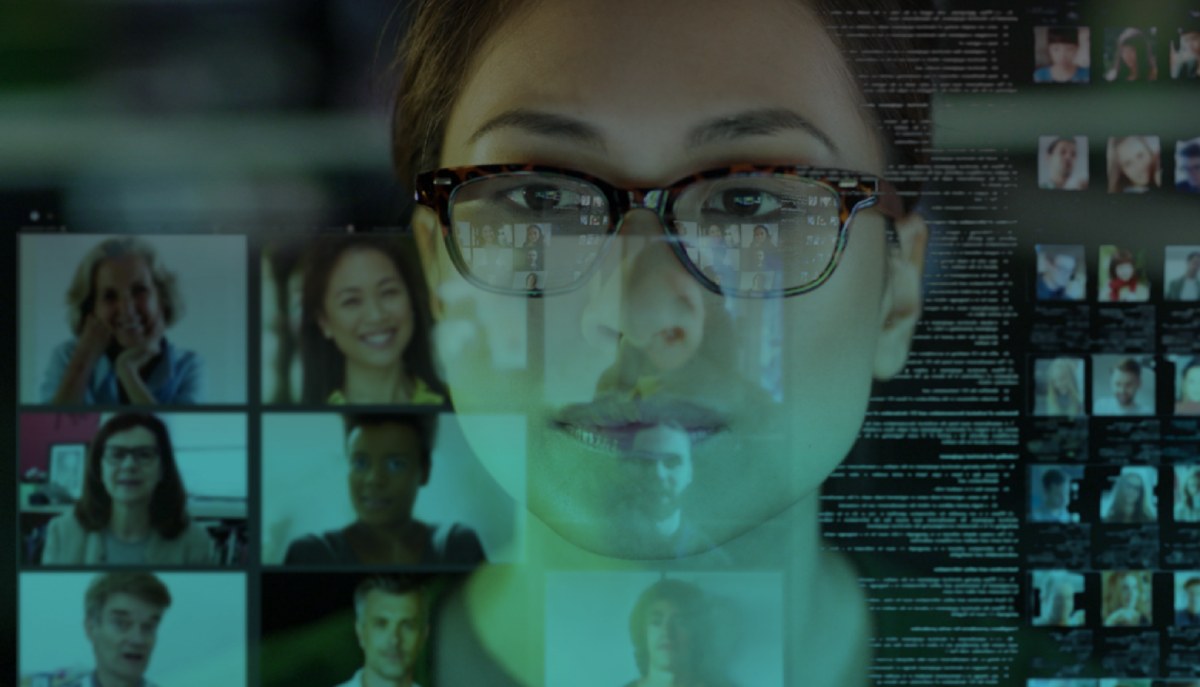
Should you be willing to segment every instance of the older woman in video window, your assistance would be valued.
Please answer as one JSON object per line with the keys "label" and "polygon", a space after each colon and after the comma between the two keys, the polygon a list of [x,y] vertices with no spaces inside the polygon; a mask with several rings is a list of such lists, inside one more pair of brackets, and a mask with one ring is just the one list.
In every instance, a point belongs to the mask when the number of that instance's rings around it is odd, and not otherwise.
{"label": "older woman in video window", "polygon": [[174,452],[166,426],[159,418],[148,414],[119,414],[105,422],[91,442],[85,472],[84,493],[72,511],[57,517],[49,523],[40,563],[47,565],[192,565],[211,564],[217,561],[212,539],[205,528],[190,519],[186,506],[187,496],[175,459]]}
{"label": "older woman in video window", "polygon": [[67,294],[69,325],[76,338],[56,348],[42,386],[43,401],[56,404],[193,404],[203,401],[204,366],[200,357],[169,342],[164,333],[183,316],[184,305],[175,275],[163,265],[151,243],[136,237],[109,238],[90,250],[78,265]]}
{"label": "older woman in video window", "polygon": [[413,508],[419,491],[429,480],[436,415],[357,414],[344,416],[349,494],[357,519],[345,527],[320,534],[307,534],[288,545],[284,565],[328,565],[473,566],[486,560],[481,543],[473,530],[460,524],[432,525],[413,518]]}
{"label": "older woman in video window", "polygon": [[398,404],[439,405],[444,402],[430,361],[422,307],[414,297],[424,293],[410,275],[416,266],[409,266],[396,241],[384,237],[352,236],[316,240],[311,247],[304,266],[302,305],[301,346],[303,374],[302,402],[306,404]]}
{"label": "older woman in video window", "polygon": [[[400,179],[415,180],[419,198],[412,222],[438,316],[436,341],[459,422],[471,447],[504,488],[528,507],[525,565],[505,573],[483,567],[462,597],[470,640],[486,646],[489,664],[443,665],[446,681],[538,684],[541,672],[538,625],[517,632],[481,608],[530,608],[541,604],[540,572],[557,561],[582,561],[590,567],[655,567],[672,557],[700,567],[734,559],[747,566],[779,564],[789,577],[787,669],[815,686],[865,683],[870,619],[850,561],[822,547],[818,524],[818,489],[855,442],[874,381],[893,378],[904,366],[918,316],[926,224],[893,188],[879,179],[889,164],[914,164],[914,148],[898,148],[868,103],[844,50],[877,48],[895,59],[872,61],[866,68],[910,73],[902,48],[877,14],[875,32],[842,37],[827,30],[832,10],[887,7],[878,3],[583,0],[569,3],[420,2],[401,59],[405,67],[395,110],[393,153]],[[595,235],[605,248],[578,278],[549,253],[540,292],[479,280],[462,258],[456,233],[477,223],[553,224],[556,235]],[[686,255],[680,226],[776,226],[781,270],[761,292],[736,261],[718,284]],[[662,531],[645,506],[666,455],[643,459],[631,450],[637,431],[672,424],[685,430],[695,471],[680,513],[687,527]],[[516,365],[497,355],[498,342],[531,326],[529,359]],[[900,94],[894,117],[920,127],[927,113],[917,92]],[[581,222],[583,208],[603,209],[600,223]],[[498,431],[496,417],[515,418],[511,432]],[[698,530],[704,534],[681,542],[678,532]]]}

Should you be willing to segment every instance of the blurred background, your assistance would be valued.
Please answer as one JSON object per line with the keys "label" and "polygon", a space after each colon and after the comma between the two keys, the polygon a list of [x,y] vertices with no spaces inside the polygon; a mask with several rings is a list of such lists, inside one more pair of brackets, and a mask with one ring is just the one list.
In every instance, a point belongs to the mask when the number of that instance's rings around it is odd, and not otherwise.
{"label": "blurred background", "polygon": [[3,3],[0,14],[0,219],[6,224],[33,222],[70,225],[74,229],[186,225],[325,224],[364,218],[380,221],[402,216],[408,199],[390,177],[387,119],[390,65],[405,4],[389,0],[51,0]]}

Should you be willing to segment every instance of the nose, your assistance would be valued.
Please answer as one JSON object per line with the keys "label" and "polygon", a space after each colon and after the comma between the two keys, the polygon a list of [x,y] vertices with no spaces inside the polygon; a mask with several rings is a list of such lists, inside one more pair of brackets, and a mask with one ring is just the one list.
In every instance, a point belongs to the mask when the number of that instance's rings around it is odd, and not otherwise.
{"label": "nose", "polygon": [[368,321],[374,322],[382,319],[383,309],[378,298],[374,297],[368,297],[365,301],[365,314]]}
{"label": "nose", "polygon": [[703,338],[705,311],[701,296],[703,288],[683,267],[674,253],[657,215],[646,209],[635,209],[626,214],[615,238],[617,245],[610,249],[583,312],[582,322],[584,339],[599,348],[615,348],[619,358],[618,378],[621,383],[631,385],[640,376],[665,372],[678,368],[693,357]]}

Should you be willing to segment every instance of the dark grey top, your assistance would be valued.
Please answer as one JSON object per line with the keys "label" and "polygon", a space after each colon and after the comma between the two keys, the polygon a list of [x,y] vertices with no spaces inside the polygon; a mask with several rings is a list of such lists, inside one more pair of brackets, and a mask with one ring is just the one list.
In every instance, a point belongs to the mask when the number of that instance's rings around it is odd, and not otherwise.
{"label": "dark grey top", "polygon": [[[478,535],[470,528],[457,523],[434,526],[418,521],[415,523],[424,529],[426,540],[422,559],[417,565],[423,567],[449,567],[472,568],[487,560]],[[353,566],[362,564],[353,551],[342,529],[328,531],[322,534],[309,534],[293,541],[289,544],[284,560],[284,565],[308,566],[339,565]]]}

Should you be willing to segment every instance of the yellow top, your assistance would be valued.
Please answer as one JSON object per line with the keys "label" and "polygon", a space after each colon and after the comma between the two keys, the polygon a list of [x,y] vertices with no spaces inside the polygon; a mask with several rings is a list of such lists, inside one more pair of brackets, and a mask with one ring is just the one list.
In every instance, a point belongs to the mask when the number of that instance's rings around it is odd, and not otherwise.
{"label": "yellow top", "polygon": [[[408,404],[415,405],[445,405],[445,399],[442,395],[434,391],[421,378],[416,378],[414,391],[410,400],[409,398]],[[334,405],[347,405],[347,401],[341,389],[333,391],[327,399],[327,404]]]}

